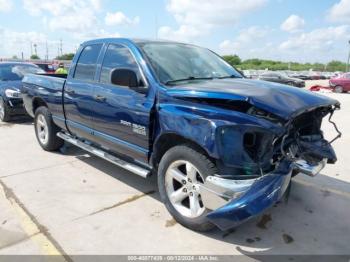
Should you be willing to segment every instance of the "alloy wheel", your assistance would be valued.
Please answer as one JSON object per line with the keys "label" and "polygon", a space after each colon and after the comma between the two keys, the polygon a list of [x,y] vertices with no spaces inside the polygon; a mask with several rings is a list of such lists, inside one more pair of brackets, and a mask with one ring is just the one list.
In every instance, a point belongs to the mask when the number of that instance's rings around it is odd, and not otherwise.
{"label": "alloy wheel", "polygon": [[3,100],[0,100],[0,121],[2,121],[4,119],[5,115],[5,109],[4,105]]}
{"label": "alloy wheel", "polygon": [[179,160],[172,163],[168,168],[165,175],[165,182],[166,192],[169,199],[171,203],[178,212],[183,216],[191,218],[196,218],[200,216],[205,212],[205,208],[201,199],[200,188],[200,184],[204,184],[204,180],[203,177],[198,170],[193,164],[188,161],[183,160]]}
{"label": "alloy wheel", "polygon": [[40,141],[43,145],[46,145],[48,142],[49,137],[48,132],[48,127],[47,122],[45,118],[42,114],[39,114],[37,118],[36,124],[37,134]]}

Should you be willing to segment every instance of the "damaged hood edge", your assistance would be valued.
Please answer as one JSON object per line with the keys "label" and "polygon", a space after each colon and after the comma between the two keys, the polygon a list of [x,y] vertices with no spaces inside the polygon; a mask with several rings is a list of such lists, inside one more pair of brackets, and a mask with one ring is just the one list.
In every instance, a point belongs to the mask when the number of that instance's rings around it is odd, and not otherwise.
{"label": "damaged hood edge", "polygon": [[288,120],[302,113],[321,107],[335,106],[339,107],[340,103],[336,100],[304,90],[301,90],[297,88],[263,81],[242,79],[218,80],[201,81],[194,83],[189,83],[185,85],[177,86],[168,89],[167,93],[171,96],[178,98],[192,98],[215,99],[242,101],[250,103],[251,105],[276,115],[284,119]]}

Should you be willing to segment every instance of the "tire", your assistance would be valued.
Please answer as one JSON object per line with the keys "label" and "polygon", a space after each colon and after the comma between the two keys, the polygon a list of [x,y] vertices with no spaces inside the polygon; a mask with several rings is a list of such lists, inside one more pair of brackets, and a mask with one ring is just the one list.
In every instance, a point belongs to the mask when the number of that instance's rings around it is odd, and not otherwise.
{"label": "tire", "polygon": [[335,86],[334,88],[334,92],[337,93],[343,93],[344,91],[342,86]]}
{"label": "tire", "polygon": [[39,107],[35,112],[34,124],[36,136],[39,143],[42,148],[46,151],[55,151],[62,147],[64,143],[64,141],[56,135],[60,130],[53,122],[51,113],[49,112],[48,108],[44,107]]}
{"label": "tire", "polygon": [[0,122],[9,122],[11,119],[9,112],[8,106],[6,104],[2,97],[0,97]]}
{"label": "tire", "polygon": [[[212,230],[215,227],[206,217],[210,210],[206,209],[203,205],[198,187],[198,183],[204,183],[207,176],[217,174],[217,170],[213,162],[211,161],[204,155],[195,150],[188,145],[179,145],[168,150],[161,159],[158,170],[158,186],[161,198],[167,209],[176,221],[186,227],[192,230],[203,232]],[[181,177],[177,171],[174,179],[172,170],[180,171]],[[174,200],[177,197],[170,197],[176,192],[178,198]],[[187,166],[191,172],[186,171]]]}

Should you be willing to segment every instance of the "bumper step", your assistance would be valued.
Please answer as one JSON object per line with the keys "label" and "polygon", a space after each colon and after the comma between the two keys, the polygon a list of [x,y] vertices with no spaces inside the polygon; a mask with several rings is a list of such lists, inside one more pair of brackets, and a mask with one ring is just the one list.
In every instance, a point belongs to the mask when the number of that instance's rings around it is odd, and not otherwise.
{"label": "bumper step", "polygon": [[142,177],[145,178],[149,177],[151,175],[151,171],[149,170],[136,165],[125,161],[125,160],[120,159],[100,149],[98,149],[73,137],[69,135],[62,132],[58,132],[57,136],[69,143],[74,145],[86,151],[104,159],[124,169]]}

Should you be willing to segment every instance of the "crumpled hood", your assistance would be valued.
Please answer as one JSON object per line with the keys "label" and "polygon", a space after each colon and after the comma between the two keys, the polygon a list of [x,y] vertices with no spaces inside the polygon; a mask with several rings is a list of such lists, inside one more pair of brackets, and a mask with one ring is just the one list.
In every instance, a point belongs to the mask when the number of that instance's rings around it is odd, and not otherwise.
{"label": "crumpled hood", "polygon": [[338,101],[325,96],[313,93],[309,91],[274,83],[263,81],[247,79],[219,79],[200,81],[191,81],[186,84],[173,86],[168,88],[167,93],[172,96],[182,98],[180,97],[215,99],[222,99],[246,101],[256,107],[267,111],[285,119],[289,119],[299,114],[312,109],[323,106],[339,105]]}

